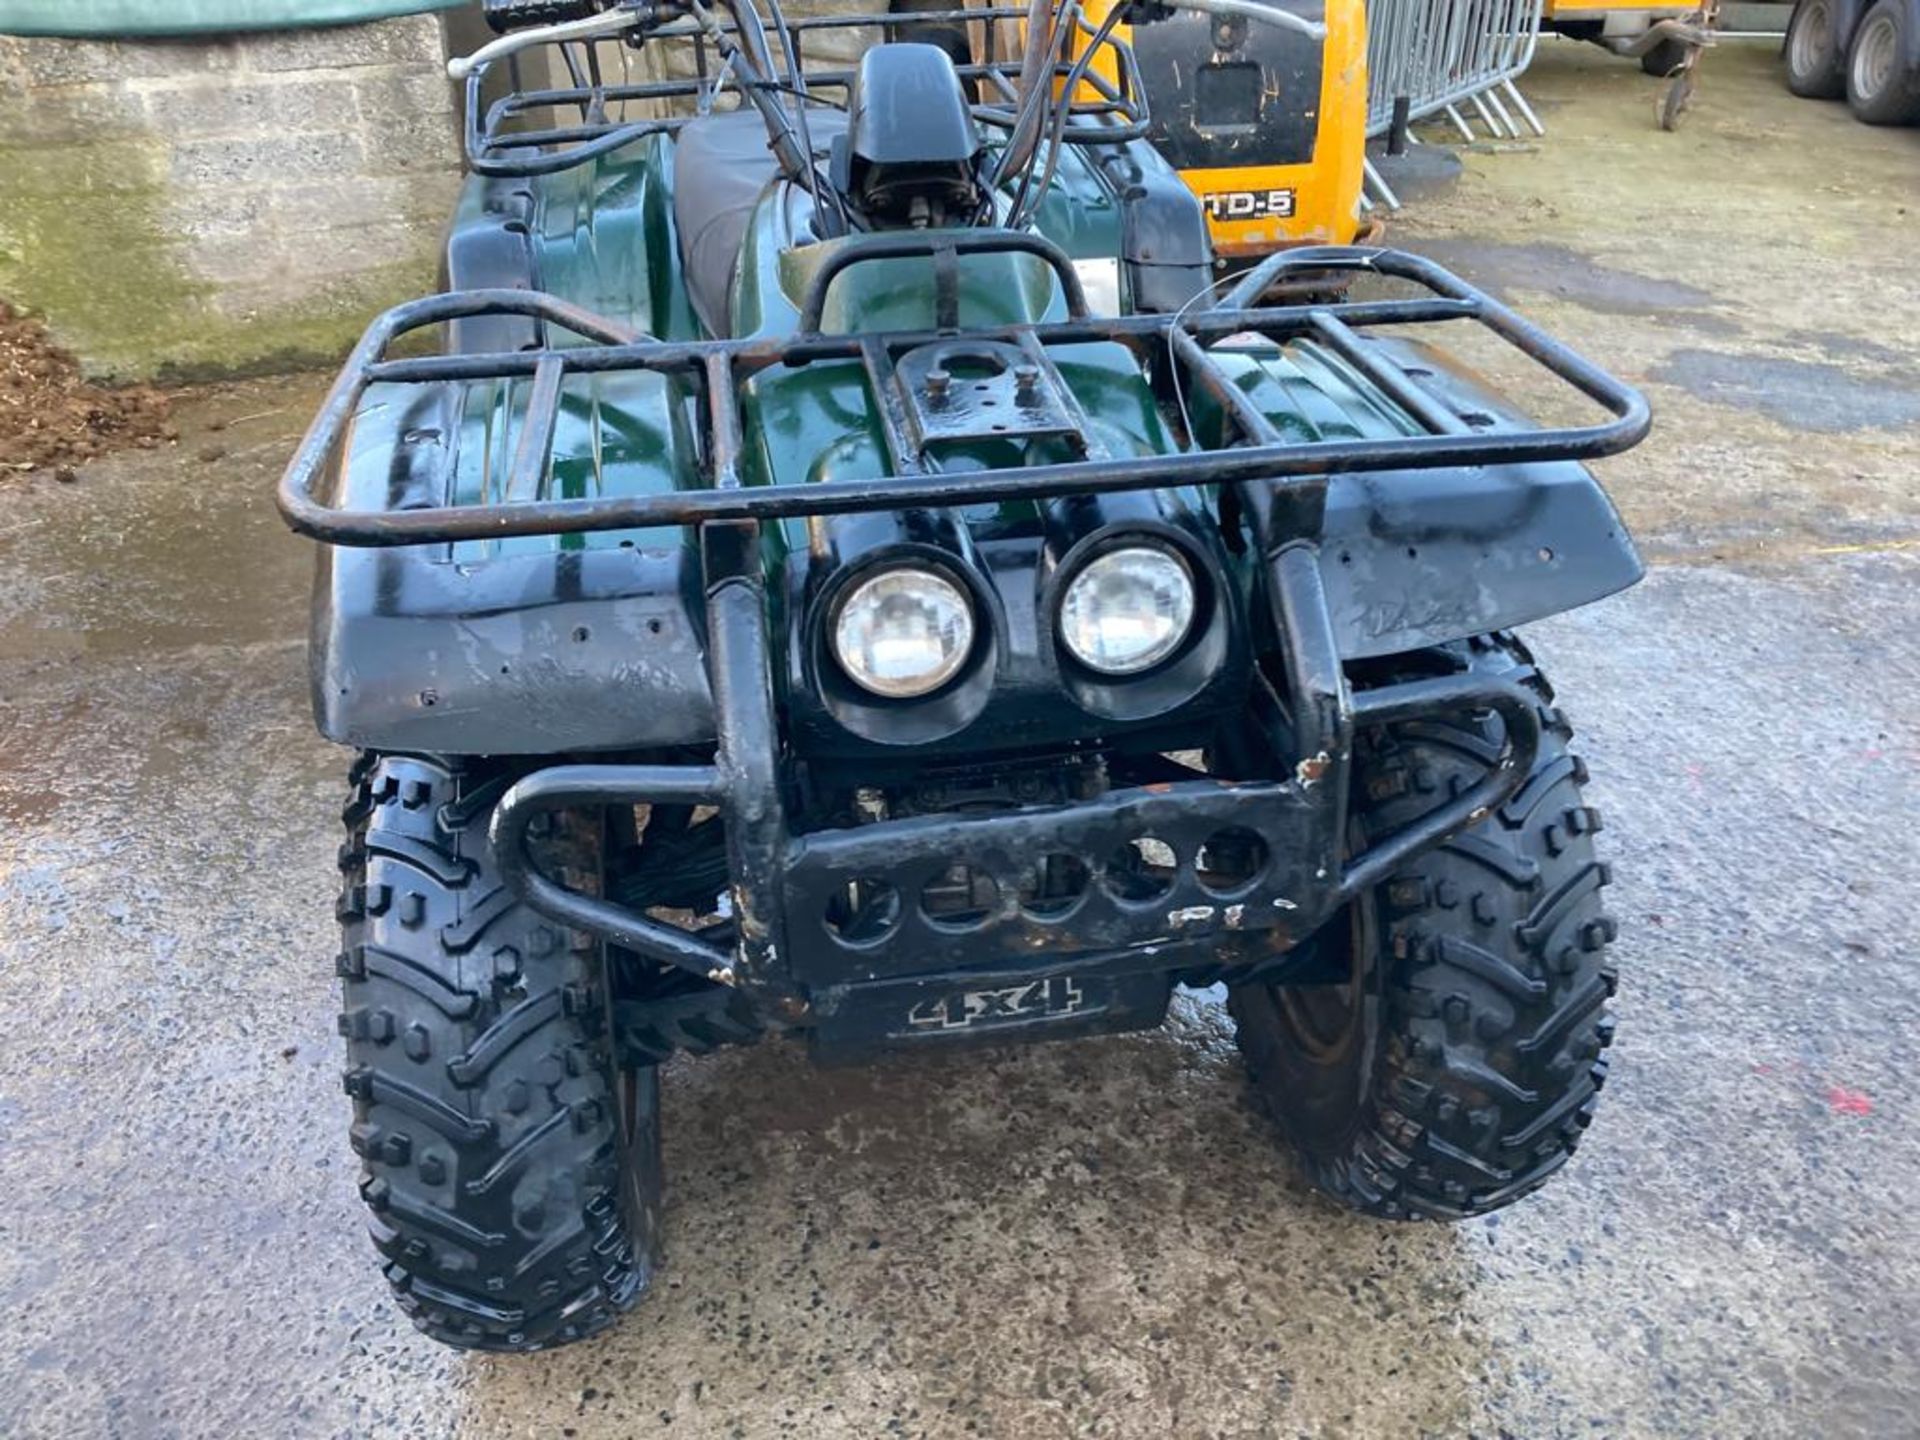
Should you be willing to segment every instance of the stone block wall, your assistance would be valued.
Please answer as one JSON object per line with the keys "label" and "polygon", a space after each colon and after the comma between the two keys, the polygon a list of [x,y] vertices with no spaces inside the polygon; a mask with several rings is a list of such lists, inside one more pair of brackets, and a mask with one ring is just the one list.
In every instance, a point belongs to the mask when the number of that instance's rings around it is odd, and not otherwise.
{"label": "stone block wall", "polygon": [[460,154],[453,92],[445,76],[440,21],[416,17],[360,26],[189,41],[115,42],[0,38],[0,297],[41,315],[93,373],[118,378],[228,373],[336,360],[376,310],[434,287],[441,237],[458,185]]}

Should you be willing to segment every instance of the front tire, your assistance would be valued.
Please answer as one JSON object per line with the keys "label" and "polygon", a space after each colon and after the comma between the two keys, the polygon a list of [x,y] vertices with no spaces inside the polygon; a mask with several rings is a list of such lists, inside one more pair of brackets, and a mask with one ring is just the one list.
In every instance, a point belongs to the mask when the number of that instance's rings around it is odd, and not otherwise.
{"label": "front tire", "polygon": [[[539,1350],[594,1334],[636,1301],[651,1275],[659,1206],[658,1089],[653,1069],[621,1074],[613,1067],[604,954],[596,943],[532,913],[501,886],[487,838],[487,819],[505,778],[426,757],[367,756],[356,765],[344,818],[341,974],[353,1145],[364,1165],[360,1189],[396,1301],[425,1333],[456,1347],[513,1352]],[[595,890],[600,878],[600,824],[569,812],[553,817],[538,841],[542,865],[574,889]]]}
{"label": "front tire", "polygon": [[[1605,1008],[1616,982],[1604,951],[1615,930],[1598,901],[1609,874],[1592,852],[1599,817],[1580,797],[1586,769],[1569,748],[1571,732],[1524,647],[1511,637],[1490,637],[1421,657],[1443,666],[1498,675],[1538,694],[1543,733],[1536,764],[1519,792],[1487,820],[1422,856],[1364,896],[1326,929],[1337,982],[1295,985],[1255,983],[1230,990],[1229,1005],[1252,1080],[1316,1187],[1353,1210],[1390,1219],[1463,1219],[1510,1204],[1538,1187],[1571,1156],[1594,1110],[1614,1025]],[[1498,718],[1462,716],[1395,726],[1356,737],[1355,843],[1400,828],[1483,774],[1500,754]]]}

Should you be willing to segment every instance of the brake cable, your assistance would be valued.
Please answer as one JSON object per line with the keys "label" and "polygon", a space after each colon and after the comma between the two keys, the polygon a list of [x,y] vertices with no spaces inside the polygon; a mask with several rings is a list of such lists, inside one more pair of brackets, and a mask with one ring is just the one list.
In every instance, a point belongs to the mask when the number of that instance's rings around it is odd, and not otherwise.
{"label": "brake cable", "polygon": [[1025,204],[1027,197],[1025,180],[1008,219],[1008,228],[1020,228],[1038,208],[1053,183],[1065,134],[1071,123],[1073,95],[1084,78],[1096,53],[1110,38],[1120,19],[1127,9],[1126,5],[1114,5],[1066,75],[1062,90],[1063,103],[1058,108],[1048,136],[1047,163],[1040,183],[1034,193],[1031,206]]}

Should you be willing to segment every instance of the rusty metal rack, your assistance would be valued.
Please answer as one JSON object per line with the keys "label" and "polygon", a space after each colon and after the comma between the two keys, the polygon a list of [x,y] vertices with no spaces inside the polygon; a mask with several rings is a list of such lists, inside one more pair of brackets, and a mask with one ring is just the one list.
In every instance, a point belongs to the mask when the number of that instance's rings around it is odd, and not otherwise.
{"label": "rusty metal rack", "polygon": [[[645,46],[678,41],[690,51],[690,75],[642,81],[610,79],[598,45],[559,40],[475,69],[466,79],[464,131],[469,162],[474,172],[491,177],[528,177],[556,173],[608,154],[655,133],[670,133],[711,110],[724,87],[739,87],[741,80],[716,71],[713,42],[684,20],[671,28],[644,28],[638,20],[630,35]],[[1144,137],[1151,119],[1131,47],[1082,21],[1077,25],[1085,44],[1113,60],[1114,80],[1091,64],[1065,60],[1054,65],[1053,83],[1074,93],[1069,120],[1058,137],[1066,144],[1116,145]],[[844,111],[856,73],[851,68],[808,67],[805,48],[809,36],[873,28],[896,40],[903,31],[950,25],[984,27],[989,32],[1025,21],[1024,7],[983,8],[911,13],[843,13],[782,21],[793,44],[799,74],[783,70],[769,89],[789,101]],[[1014,45],[1009,59],[955,65],[959,79],[982,97],[972,108],[977,121],[1004,130],[1015,124],[1020,58]],[[571,83],[565,87],[528,88],[522,56],[557,49]],[[693,106],[690,114],[631,120],[611,118],[629,104],[661,105],[676,102]],[[485,97],[489,78],[503,63],[508,69],[508,94],[489,103]],[[579,113],[577,123],[527,124],[542,111]],[[717,27],[729,37],[740,32],[736,22],[724,21]],[[622,37],[605,43],[630,44]]]}
{"label": "rusty metal rack", "polygon": [[[1320,246],[1281,253],[1253,270],[1212,309],[1110,318],[1092,316],[1070,258],[1049,240],[1022,232],[982,230],[861,236],[840,242],[822,261],[803,300],[800,334],[780,339],[660,342],[538,292],[491,290],[440,295],[406,303],[379,317],[353,352],[285,473],[278,497],[294,530],[333,545],[385,546],[795,517],[874,510],[1042,500],[1079,492],[1258,482],[1269,490],[1322,486],[1329,473],[1599,458],[1625,450],[1645,436],[1650,419],[1645,399],[1502,305],[1429,261],[1393,250]],[[924,453],[901,410],[882,403],[878,412],[899,473],[883,479],[747,486],[741,477],[741,383],[770,368],[851,359],[864,364],[875,396],[893,395],[899,358],[954,332],[843,336],[819,330],[831,282],[852,266],[872,260],[922,257],[931,261],[940,314],[956,316],[960,256],[1009,252],[1031,253],[1052,266],[1066,301],[1067,320],[965,331],[966,340],[1014,345],[1050,371],[1052,347],[1108,340],[1132,347],[1152,368],[1177,371],[1186,393],[1209,396],[1230,420],[1228,444],[1171,455],[1088,459],[1016,469],[944,473]],[[317,498],[317,486],[371,385],[533,380],[506,490],[515,502],[389,510],[338,510]],[[550,450],[568,377],[634,372],[677,376],[702,396],[708,488],[622,497],[548,498]],[[1610,413],[1600,424],[1543,428],[1482,428],[1445,408],[1415,378],[1364,342],[1367,329],[1476,321]],[[1342,357],[1421,428],[1412,436],[1303,443],[1286,439],[1248,400],[1217,361],[1222,341],[1251,333],[1278,343],[1310,338]],[[430,325],[486,315],[523,315],[570,332],[587,344],[500,354],[389,359],[394,341]],[[1413,298],[1262,307],[1258,298],[1293,276],[1361,272],[1414,282],[1428,293]]]}

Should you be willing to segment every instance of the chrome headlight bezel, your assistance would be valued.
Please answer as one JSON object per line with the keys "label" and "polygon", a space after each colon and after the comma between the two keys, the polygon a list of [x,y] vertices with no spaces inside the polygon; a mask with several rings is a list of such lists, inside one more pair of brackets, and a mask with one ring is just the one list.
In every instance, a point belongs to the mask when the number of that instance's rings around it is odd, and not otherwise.
{"label": "chrome headlight bezel", "polygon": [[[1055,637],[1062,651],[1079,668],[1103,680],[1126,681],[1153,674],[1176,660],[1185,651],[1199,628],[1202,596],[1194,562],[1181,547],[1157,536],[1131,534],[1113,537],[1075,566],[1059,589],[1053,617]],[[1096,658],[1076,640],[1071,611],[1076,604],[1085,603],[1084,587],[1098,580],[1102,572],[1126,564],[1129,558],[1167,566],[1182,588],[1177,622],[1165,636],[1120,662],[1106,661]]]}
{"label": "chrome headlight bezel", "polygon": [[[978,645],[981,624],[977,599],[964,581],[942,568],[922,562],[877,565],[850,579],[834,599],[825,628],[826,649],[843,675],[864,694],[885,701],[916,701],[942,692],[964,673]],[[866,601],[892,598],[875,592],[898,591],[914,584],[924,587],[926,599],[946,608],[960,623],[958,633],[937,664],[906,678],[890,679],[859,658],[859,637],[849,636],[848,624],[857,606]]]}

